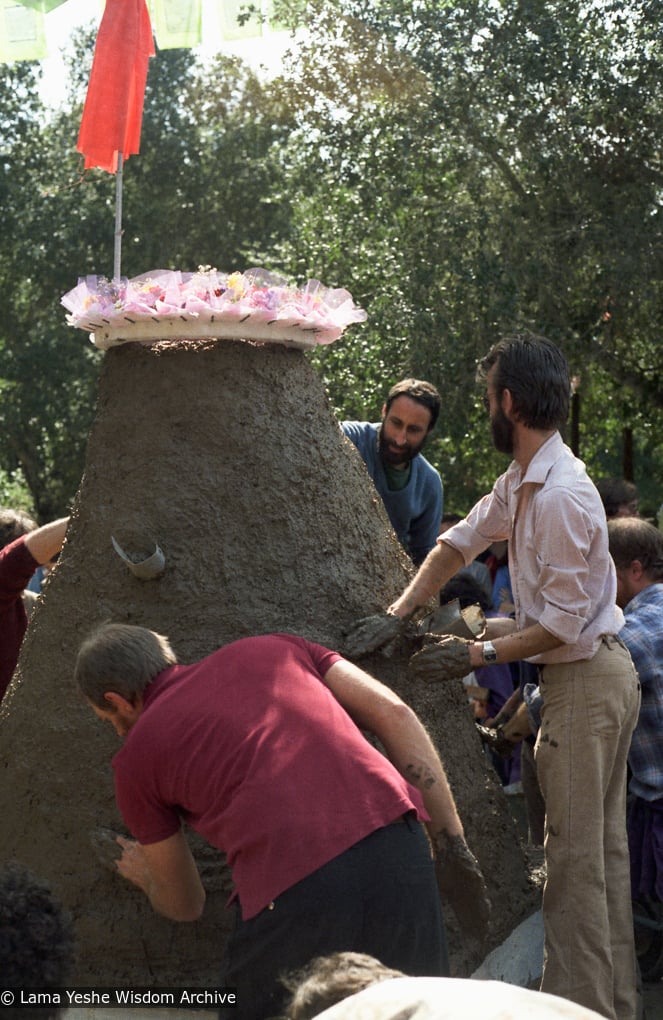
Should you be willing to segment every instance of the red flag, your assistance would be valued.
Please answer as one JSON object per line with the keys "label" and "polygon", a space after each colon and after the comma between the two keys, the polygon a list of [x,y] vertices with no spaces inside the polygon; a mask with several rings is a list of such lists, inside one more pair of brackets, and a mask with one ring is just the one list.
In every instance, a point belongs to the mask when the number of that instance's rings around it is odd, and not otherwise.
{"label": "red flag", "polygon": [[139,151],[144,95],[149,58],[155,54],[151,24],[145,0],[106,0],[105,10],[98,32],[89,84],[76,149],[85,156],[85,168],[98,167],[112,173],[116,172],[118,164],[118,153],[122,153],[123,160]]}

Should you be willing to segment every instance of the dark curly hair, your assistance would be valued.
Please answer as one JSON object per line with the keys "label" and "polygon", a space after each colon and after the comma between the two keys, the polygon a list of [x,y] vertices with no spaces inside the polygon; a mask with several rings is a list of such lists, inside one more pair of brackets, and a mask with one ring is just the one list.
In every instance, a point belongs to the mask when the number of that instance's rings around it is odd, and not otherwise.
{"label": "dark curly hair", "polygon": [[387,967],[374,957],[358,952],[344,951],[314,958],[299,971],[281,976],[281,981],[292,996],[280,1020],[311,1020],[330,1007],[365,988],[384,980],[405,976],[402,971]]}
{"label": "dark curly hair", "polygon": [[4,507],[0,507],[0,549],[14,541],[18,538],[29,533],[37,528],[37,524],[28,514],[23,511]]}
{"label": "dark curly hair", "polygon": [[[15,861],[0,869],[0,972],[4,988],[56,989],[63,986],[73,963],[74,953],[74,933],[71,918],[53,896],[48,885]],[[27,1010],[23,1007],[14,1009],[4,1007],[1,1015],[9,1020],[15,1016],[19,1020],[49,1020],[59,1015],[59,1008],[36,1006]]]}

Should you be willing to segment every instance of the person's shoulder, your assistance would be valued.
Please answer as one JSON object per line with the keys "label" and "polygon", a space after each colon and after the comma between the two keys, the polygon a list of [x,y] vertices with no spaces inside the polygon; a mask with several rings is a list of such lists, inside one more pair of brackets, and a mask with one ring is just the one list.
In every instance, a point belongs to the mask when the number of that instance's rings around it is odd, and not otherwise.
{"label": "person's shoulder", "polygon": [[641,623],[649,622],[653,618],[658,630],[660,626],[660,612],[663,607],[663,583],[654,583],[643,589],[632,598],[625,608],[625,617],[626,625],[636,626]]}
{"label": "person's shoulder", "polygon": [[39,565],[27,546],[25,540],[27,536],[23,535],[3,547],[0,551],[0,569],[6,576],[13,576],[17,571],[20,575],[25,575],[23,587],[27,586],[28,582],[34,571]]}
{"label": "person's shoulder", "polygon": [[441,485],[442,481],[440,473],[426,458],[423,454],[419,453],[412,462],[413,469],[423,478],[430,482],[435,482]]}
{"label": "person's shoulder", "polygon": [[372,434],[376,434],[379,428],[379,423],[373,423],[364,421],[344,420],[340,422],[341,430],[348,436]]}

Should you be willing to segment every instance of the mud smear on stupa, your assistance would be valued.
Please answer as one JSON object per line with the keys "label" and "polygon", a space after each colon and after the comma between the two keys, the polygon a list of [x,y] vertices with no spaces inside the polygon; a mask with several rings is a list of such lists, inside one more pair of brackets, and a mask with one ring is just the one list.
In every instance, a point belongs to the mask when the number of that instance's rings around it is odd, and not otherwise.
{"label": "mud smear on stupa", "polygon": [[[241,341],[119,346],[105,355],[84,473],[61,561],[47,585],[23,647],[17,677],[0,709],[0,815],[0,860],[15,858],[49,881],[74,916],[80,945],[74,983],[98,986],[214,986],[232,915],[224,906],[232,884],[221,855],[194,837],[191,842],[209,895],[203,920],[182,925],[155,915],[142,893],[103,867],[94,853],[89,836],[99,826],[124,830],[114,802],[110,761],[118,740],[83,704],[72,682],[73,664],[81,639],[100,622],[109,620],[149,626],[170,636],[181,661],[192,661],[239,637],[276,631],[294,632],[331,647],[341,647],[343,634],[354,621],[389,604],[411,576],[411,566],[393,534],[381,502],[354,448],[341,434],[320,381],[302,352]],[[422,716],[444,760],[470,845],[479,858],[491,891],[495,911],[488,950],[533,909],[537,898],[500,783],[481,750],[460,682],[424,687],[406,679],[406,656],[398,651],[390,658],[377,654],[360,663],[402,694]],[[129,559],[139,563],[159,547],[166,561],[163,570],[152,581],[136,577],[112,546],[113,537]],[[456,974],[469,974],[479,951],[462,943],[452,917],[448,916],[452,963]]]}

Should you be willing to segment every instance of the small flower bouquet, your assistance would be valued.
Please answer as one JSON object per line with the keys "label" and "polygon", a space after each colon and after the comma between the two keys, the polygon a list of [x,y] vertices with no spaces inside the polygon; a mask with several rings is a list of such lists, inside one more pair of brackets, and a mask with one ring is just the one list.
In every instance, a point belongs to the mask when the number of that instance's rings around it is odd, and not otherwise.
{"label": "small flower bouquet", "polygon": [[366,312],[354,304],[348,290],[327,288],[317,280],[309,280],[303,288],[293,286],[284,278],[260,268],[227,274],[208,267],[201,267],[194,274],[161,269],[130,279],[111,280],[101,276],[89,276],[79,279],[78,285],[62,297],[69,325],[89,331],[93,343],[102,350],[130,341],[150,343],[163,339],[221,338],[273,342],[304,348],[330,343],[339,338],[349,324],[365,321]]}

